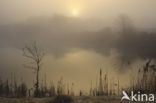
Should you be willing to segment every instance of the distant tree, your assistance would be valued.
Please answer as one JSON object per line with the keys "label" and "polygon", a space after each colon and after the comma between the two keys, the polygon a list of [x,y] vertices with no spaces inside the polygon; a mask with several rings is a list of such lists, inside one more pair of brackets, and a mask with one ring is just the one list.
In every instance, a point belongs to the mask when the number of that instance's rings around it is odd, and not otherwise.
{"label": "distant tree", "polygon": [[17,97],[18,92],[18,88],[16,78],[14,73],[14,97]]}
{"label": "distant tree", "polygon": [[130,32],[130,33],[135,31],[135,26],[133,25],[133,21],[126,15],[125,14],[121,14],[119,17],[118,23],[120,24],[118,25],[120,29],[120,31],[122,34],[126,34]]}
{"label": "distant tree", "polygon": [[39,97],[39,74],[41,67],[42,62],[44,55],[43,51],[38,47],[36,43],[32,43],[31,45],[26,45],[23,49],[23,56],[27,58],[31,61],[28,65],[24,65],[24,67],[34,70],[36,74],[36,78],[35,89],[35,94],[34,92],[35,97]]}
{"label": "distant tree", "polygon": [[61,77],[61,80],[58,81],[57,86],[57,93],[58,95],[62,95],[63,93],[63,81]]}
{"label": "distant tree", "polygon": [[4,95],[3,94],[3,82],[0,77],[0,96]]}
{"label": "distant tree", "polygon": [[57,94],[60,95],[64,95],[65,93],[65,84],[63,82],[63,78],[61,77],[62,78],[58,81],[57,86]]}
{"label": "distant tree", "polygon": [[52,84],[49,90],[49,94],[50,98],[51,96],[55,96],[56,95],[55,86]]}
{"label": "distant tree", "polygon": [[10,89],[9,86],[9,82],[7,78],[4,88],[5,94],[7,96],[9,96]]}
{"label": "distant tree", "polygon": [[27,87],[25,83],[23,83],[19,86],[20,92],[20,97],[26,97],[27,95]]}

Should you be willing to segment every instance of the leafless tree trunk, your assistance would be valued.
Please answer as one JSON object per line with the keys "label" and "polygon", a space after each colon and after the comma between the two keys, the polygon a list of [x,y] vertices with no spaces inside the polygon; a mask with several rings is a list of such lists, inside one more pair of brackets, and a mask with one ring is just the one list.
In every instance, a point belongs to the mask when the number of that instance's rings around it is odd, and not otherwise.
{"label": "leafless tree trunk", "polygon": [[34,43],[30,45],[26,45],[23,50],[23,56],[29,59],[30,61],[30,63],[25,65],[24,66],[24,67],[34,70],[34,72],[36,73],[36,77],[35,90],[35,94],[34,92],[35,96],[35,97],[39,97],[39,74],[41,67],[42,62],[44,55],[43,51],[35,44],[37,43]]}

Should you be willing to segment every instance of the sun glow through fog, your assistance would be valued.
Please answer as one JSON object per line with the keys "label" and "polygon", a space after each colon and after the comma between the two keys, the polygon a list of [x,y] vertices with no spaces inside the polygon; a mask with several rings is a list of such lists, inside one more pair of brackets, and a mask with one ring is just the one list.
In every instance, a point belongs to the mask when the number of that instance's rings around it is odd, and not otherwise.
{"label": "sun glow through fog", "polygon": [[79,15],[79,10],[78,9],[74,9],[72,10],[72,14],[74,17],[78,17]]}

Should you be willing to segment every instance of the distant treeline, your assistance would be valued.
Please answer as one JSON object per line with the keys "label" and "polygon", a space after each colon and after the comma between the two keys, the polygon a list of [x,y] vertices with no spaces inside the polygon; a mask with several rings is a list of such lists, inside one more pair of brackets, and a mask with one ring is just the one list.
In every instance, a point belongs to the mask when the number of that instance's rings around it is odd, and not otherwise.
{"label": "distant treeline", "polygon": [[[15,79],[13,82],[8,80],[8,79],[4,81],[1,78],[0,80],[0,97],[4,97],[19,98],[32,97],[36,97],[35,94],[35,88],[28,88],[28,87],[24,82],[18,83],[17,83]],[[52,83],[50,87],[46,86],[48,85],[42,84],[41,83],[39,90],[38,97],[51,97],[57,95],[74,95],[74,93],[72,89],[74,87],[70,88],[68,87],[70,86],[66,86],[63,82],[63,79],[61,78],[58,82],[56,88]]]}
{"label": "distant treeline", "polygon": [[26,97],[27,95],[27,89],[28,91],[26,84],[24,83],[22,83],[18,85],[17,84],[15,81],[14,84],[11,84],[10,85],[9,80],[4,81],[0,80],[0,96],[3,97],[3,96],[6,97]]}

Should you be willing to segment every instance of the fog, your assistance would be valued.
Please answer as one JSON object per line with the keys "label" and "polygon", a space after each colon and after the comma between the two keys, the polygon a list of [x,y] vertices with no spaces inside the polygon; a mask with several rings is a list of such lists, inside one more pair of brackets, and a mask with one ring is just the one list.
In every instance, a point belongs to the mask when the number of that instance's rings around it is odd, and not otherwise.
{"label": "fog", "polygon": [[[109,74],[111,78],[120,78],[123,86],[129,84],[124,81],[129,79],[129,71],[132,71],[142,67],[144,62],[149,59],[156,59],[155,51],[156,52],[155,46],[156,42],[156,14],[154,13],[156,1],[152,0],[120,0],[116,1],[110,0],[99,0],[95,1],[91,0],[73,0],[63,0],[59,1],[43,0],[34,1],[30,0],[16,0],[12,1],[8,0],[1,0],[0,3],[0,55],[0,71],[1,77],[8,78],[11,72],[16,73],[20,77],[27,81],[28,84],[32,84],[33,78],[33,72],[21,66],[27,61],[22,54],[22,48],[26,45],[36,42],[43,49],[46,54],[43,63],[44,63],[41,74],[42,79],[46,73],[49,81],[53,81],[55,82],[62,77],[64,77],[65,81],[70,83],[74,82],[76,86],[76,90],[82,89],[86,90],[90,85],[91,79],[95,85],[95,83],[99,73],[99,69],[102,68],[103,72]],[[72,9],[78,9],[80,13],[76,17],[72,14]]]}
{"label": "fog", "polygon": [[73,9],[79,9],[80,14],[79,17],[88,19],[89,18],[95,18],[111,22],[116,16],[120,14],[125,13],[135,20],[136,23],[140,26],[146,26],[150,27],[155,26],[155,21],[156,15],[154,12],[155,8],[156,9],[155,5],[156,1],[154,0],[116,0],[118,1],[110,0],[61,0],[62,1],[54,0],[40,0],[36,1],[32,0],[1,0],[0,3],[0,23],[11,23],[16,21],[20,21],[31,18],[31,17],[42,16],[51,16],[54,14],[59,14],[67,16],[72,16],[72,14],[71,13]]}

